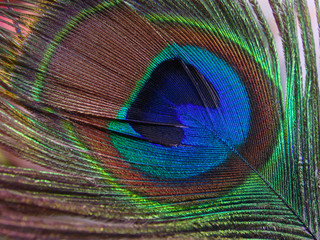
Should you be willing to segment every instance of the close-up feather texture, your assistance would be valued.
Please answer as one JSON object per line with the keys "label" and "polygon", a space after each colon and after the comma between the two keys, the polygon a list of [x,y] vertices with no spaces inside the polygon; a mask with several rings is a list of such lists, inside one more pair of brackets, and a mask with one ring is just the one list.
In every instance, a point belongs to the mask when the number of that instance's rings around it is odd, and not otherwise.
{"label": "close-up feather texture", "polygon": [[[34,0],[8,1],[0,1],[0,238],[9,239],[320,239],[320,178],[319,174],[320,160],[319,43],[320,6],[318,0],[266,0],[263,6],[255,0]],[[271,13],[267,22],[266,9]]]}

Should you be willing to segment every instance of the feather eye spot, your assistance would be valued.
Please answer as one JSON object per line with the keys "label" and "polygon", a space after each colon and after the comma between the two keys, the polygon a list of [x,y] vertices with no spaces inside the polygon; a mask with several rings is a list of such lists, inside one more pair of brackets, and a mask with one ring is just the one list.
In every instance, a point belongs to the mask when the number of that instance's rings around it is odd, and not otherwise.
{"label": "feather eye spot", "polygon": [[[124,108],[126,119],[129,123],[125,130],[126,134],[133,136],[138,140],[127,139],[117,135],[112,135],[113,145],[120,155],[139,172],[147,177],[154,177],[166,180],[188,179],[196,176],[202,178],[202,175],[212,171],[227,162],[235,147],[239,148],[245,141],[250,127],[250,105],[247,92],[236,72],[224,61],[212,53],[202,48],[191,46],[179,46],[175,44],[169,46],[154,58],[137,88],[133,92]],[[117,129],[117,124],[111,123],[108,128]],[[128,145],[137,150],[133,155]],[[230,102],[234,102],[231,107]]]}

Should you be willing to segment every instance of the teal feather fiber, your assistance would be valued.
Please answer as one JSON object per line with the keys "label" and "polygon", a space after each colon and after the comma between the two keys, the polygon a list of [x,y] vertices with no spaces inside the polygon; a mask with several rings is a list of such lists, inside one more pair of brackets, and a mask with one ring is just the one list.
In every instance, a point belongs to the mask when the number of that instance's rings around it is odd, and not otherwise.
{"label": "teal feather fiber", "polygon": [[[319,67],[320,1],[290,0],[269,0],[262,8],[256,0],[56,0],[9,0],[0,2],[0,235],[6,239],[320,239],[320,136]],[[264,13],[267,8],[272,14],[271,23],[267,21]],[[281,37],[280,45],[275,39]]]}

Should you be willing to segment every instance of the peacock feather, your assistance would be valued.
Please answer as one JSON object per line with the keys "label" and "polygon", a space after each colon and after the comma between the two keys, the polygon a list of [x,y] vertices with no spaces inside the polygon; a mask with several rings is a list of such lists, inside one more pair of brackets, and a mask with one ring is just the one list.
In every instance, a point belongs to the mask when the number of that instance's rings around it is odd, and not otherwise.
{"label": "peacock feather", "polygon": [[[0,165],[0,234],[10,239],[267,239],[320,239],[320,144],[320,111],[318,78],[319,60],[318,48],[320,9],[318,0],[308,3],[304,0],[270,0],[264,9],[254,0],[22,0],[24,1],[0,1],[0,145],[8,163]],[[272,12],[273,24],[268,23],[263,12],[268,7]],[[20,167],[23,161],[33,163],[32,168]],[[317,18],[311,21],[310,8]],[[274,39],[281,36],[280,48]]]}

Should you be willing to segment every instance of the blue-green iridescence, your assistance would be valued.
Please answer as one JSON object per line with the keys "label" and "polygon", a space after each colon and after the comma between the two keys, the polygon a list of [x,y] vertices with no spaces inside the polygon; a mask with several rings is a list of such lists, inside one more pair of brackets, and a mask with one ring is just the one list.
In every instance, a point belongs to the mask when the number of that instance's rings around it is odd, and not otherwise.
{"label": "blue-green iridescence", "polygon": [[[224,163],[227,159],[231,148],[236,148],[245,142],[250,128],[250,109],[249,98],[245,87],[236,73],[226,62],[207,50],[192,46],[184,46],[170,45],[160,53],[150,65],[144,78],[138,83],[137,87],[125,106],[121,109],[119,116],[125,115],[129,123],[124,124],[115,122],[110,123],[108,128],[124,134],[122,135],[112,134],[112,141],[117,150],[126,161],[134,165],[136,169],[140,170],[150,177],[175,180],[193,177],[207,172]],[[150,124],[137,123],[130,120],[145,122]]]}

